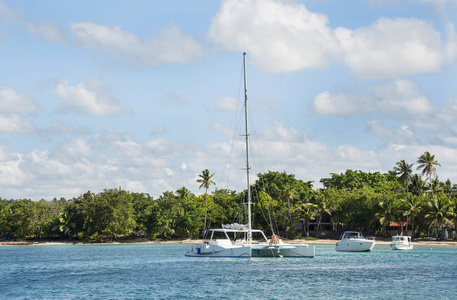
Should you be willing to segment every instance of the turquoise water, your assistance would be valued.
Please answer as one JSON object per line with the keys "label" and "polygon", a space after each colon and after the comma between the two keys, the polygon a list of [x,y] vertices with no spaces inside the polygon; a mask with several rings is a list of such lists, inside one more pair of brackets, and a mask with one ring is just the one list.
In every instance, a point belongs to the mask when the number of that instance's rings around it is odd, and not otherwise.
{"label": "turquoise water", "polygon": [[239,259],[191,258],[183,256],[189,245],[180,244],[172,245],[143,244],[139,245],[83,245],[61,246],[16,246],[0,247],[0,299],[211,299],[428,299],[455,299],[457,294],[457,247],[416,247],[411,252],[389,251],[389,246],[377,245],[372,253],[342,253],[334,251],[334,245],[316,245],[316,255],[315,259],[289,258],[263,258]]}

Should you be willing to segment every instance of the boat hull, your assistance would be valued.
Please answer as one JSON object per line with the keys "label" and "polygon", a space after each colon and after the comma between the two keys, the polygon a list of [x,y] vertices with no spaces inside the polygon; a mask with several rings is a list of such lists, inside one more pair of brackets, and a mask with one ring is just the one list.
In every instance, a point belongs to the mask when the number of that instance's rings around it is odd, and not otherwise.
{"label": "boat hull", "polygon": [[397,244],[391,244],[391,249],[394,250],[411,250],[413,249],[413,245]]}
{"label": "boat hull", "polygon": [[336,251],[343,252],[367,252],[372,251],[375,245],[375,241],[363,240],[352,240],[348,241],[341,241],[336,244]]}
{"label": "boat hull", "polygon": [[295,257],[314,258],[315,254],[315,248],[316,247],[302,244],[283,244],[279,245],[252,245],[252,257]]}
{"label": "boat hull", "polygon": [[251,257],[251,247],[240,245],[224,245],[224,246],[213,244],[199,243],[192,246],[191,250],[184,254],[189,257],[238,257],[242,258]]}
{"label": "boat hull", "polygon": [[259,257],[296,257],[313,258],[315,254],[315,247],[301,244],[293,245],[289,244],[277,245],[262,244],[248,245],[217,245],[204,243],[200,243],[192,246],[191,250],[184,254],[189,257],[231,257],[236,258]]}

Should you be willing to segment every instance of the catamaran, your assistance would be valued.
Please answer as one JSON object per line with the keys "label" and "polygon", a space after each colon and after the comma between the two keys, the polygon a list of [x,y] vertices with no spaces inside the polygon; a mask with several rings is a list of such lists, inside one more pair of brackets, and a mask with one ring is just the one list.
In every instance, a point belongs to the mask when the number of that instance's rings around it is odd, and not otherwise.
{"label": "catamaran", "polygon": [[246,73],[246,53],[243,53],[244,87],[245,136],[246,158],[246,174],[247,194],[248,220],[248,224],[236,224],[223,225],[222,228],[210,229],[210,238],[201,243],[194,244],[188,252],[186,252],[186,256],[195,257],[295,257],[306,257],[313,258],[315,254],[315,247],[307,244],[296,244],[284,243],[279,236],[274,234],[269,240],[262,230],[252,229],[251,218],[251,207],[250,176],[249,149],[248,110],[247,84]]}

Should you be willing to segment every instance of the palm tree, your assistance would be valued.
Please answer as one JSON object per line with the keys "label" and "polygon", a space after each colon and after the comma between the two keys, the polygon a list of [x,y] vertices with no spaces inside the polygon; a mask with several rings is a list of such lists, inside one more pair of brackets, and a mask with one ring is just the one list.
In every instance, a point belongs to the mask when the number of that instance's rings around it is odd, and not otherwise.
{"label": "palm tree", "polygon": [[53,230],[62,232],[62,233],[67,235],[70,240],[71,238],[70,230],[75,228],[75,223],[71,222],[71,217],[69,213],[65,211],[59,216],[57,225],[53,227]]}
{"label": "palm tree", "polygon": [[397,162],[397,166],[393,168],[397,176],[399,175],[398,180],[399,182],[403,183],[404,186],[409,197],[409,185],[411,184],[412,178],[412,168],[414,164],[409,164],[404,160],[400,160],[402,161]]}
{"label": "palm tree", "polygon": [[436,179],[432,179],[431,183],[432,184],[427,187],[427,190],[433,194],[437,194],[439,192],[443,192],[443,183],[439,181],[438,177],[434,178]]}
{"label": "palm tree", "polygon": [[[379,202],[379,208],[378,212],[375,213],[375,218],[377,218],[383,228],[384,232],[387,232],[386,227],[390,227],[389,226],[392,221],[398,221],[399,211],[399,207],[400,203],[399,200],[395,199],[396,198],[388,197],[390,198],[386,198]],[[401,224],[401,219],[400,222]]]}
{"label": "palm tree", "polygon": [[451,179],[447,179],[446,182],[444,182],[440,183],[440,187],[442,191],[446,194],[450,196],[452,191],[453,191],[453,186],[450,180]]}
{"label": "palm tree", "polygon": [[319,190],[316,193],[315,199],[316,203],[316,210],[319,216],[318,217],[318,222],[316,231],[316,235],[321,232],[321,226],[322,216],[325,214],[331,215],[331,209],[329,200],[327,195],[323,192]]}
{"label": "palm tree", "polygon": [[[404,211],[403,215],[408,217],[411,223],[411,227],[412,233],[411,237],[413,240],[415,231],[414,226],[414,219],[420,212],[422,207],[423,199],[421,196],[414,196],[407,198],[403,201]],[[408,232],[408,222],[406,225],[406,232]]]}
{"label": "palm tree", "polygon": [[442,197],[438,196],[431,199],[431,200],[427,205],[428,210],[424,217],[430,221],[430,227],[435,226],[441,229],[440,239],[443,240],[444,236],[443,228],[445,224],[449,222],[455,215],[451,203],[447,197]]}
{"label": "palm tree", "polygon": [[411,178],[411,190],[413,195],[419,196],[423,194],[425,190],[425,181],[423,181],[419,174],[413,174],[413,176]]}
{"label": "palm tree", "polygon": [[294,189],[289,187],[287,187],[285,193],[284,198],[286,198],[287,199],[289,215],[289,220],[292,227],[293,220],[292,219],[292,212],[290,204],[290,201],[294,199],[296,197],[296,193]]}
{"label": "palm tree", "polygon": [[182,187],[176,191],[176,193],[180,199],[183,199],[188,198],[193,196],[192,192],[183,186],[184,187]]}
{"label": "palm tree", "polygon": [[201,183],[201,184],[198,189],[205,188],[205,219],[204,223],[203,232],[205,233],[206,228],[207,214],[207,192],[208,188],[212,185],[215,185],[216,183],[210,179],[214,176],[214,172],[211,176],[208,169],[206,169],[201,172],[203,173],[199,175],[200,179],[197,180],[197,183]]}
{"label": "palm tree", "polygon": [[318,217],[318,213],[315,212],[317,205],[310,203],[305,203],[295,208],[295,210],[294,210],[296,218],[305,222],[306,226],[306,237],[309,237],[309,222],[310,220],[314,220],[317,215]]}
{"label": "palm tree", "polygon": [[[418,157],[418,161],[419,165],[416,170],[418,170],[422,169],[422,175],[427,175],[429,179],[430,185],[431,187],[432,185],[432,175],[436,176],[436,167],[434,166],[441,166],[435,159],[435,155],[431,155],[428,151],[425,151],[422,155]],[[432,198],[433,196],[433,189],[432,191]]]}

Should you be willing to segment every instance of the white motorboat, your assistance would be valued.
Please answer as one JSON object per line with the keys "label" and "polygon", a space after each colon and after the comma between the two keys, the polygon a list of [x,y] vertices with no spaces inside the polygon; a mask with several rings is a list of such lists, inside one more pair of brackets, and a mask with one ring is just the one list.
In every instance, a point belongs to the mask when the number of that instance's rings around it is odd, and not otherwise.
{"label": "white motorboat", "polygon": [[341,239],[336,245],[336,251],[357,252],[362,252],[371,251],[375,245],[375,240],[369,240],[364,238],[361,232],[351,231],[347,231],[342,234]]}
{"label": "white motorboat", "polygon": [[284,243],[278,236],[273,234],[269,241],[263,231],[251,228],[251,207],[250,176],[249,153],[249,143],[248,118],[246,70],[246,53],[243,54],[244,76],[244,84],[245,104],[244,102],[245,116],[246,172],[248,219],[248,223],[244,225],[237,224],[223,225],[222,228],[208,230],[211,234],[210,239],[201,243],[194,244],[188,252],[186,252],[186,256],[197,257],[308,257],[312,258],[315,254],[315,247],[307,244],[292,244]]}
{"label": "white motorboat", "polygon": [[411,237],[409,236],[405,236],[397,235],[392,237],[392,241],[391,246],[390,244],[392,250],[411,250],[413,249],[413,245],[411,243]]}

